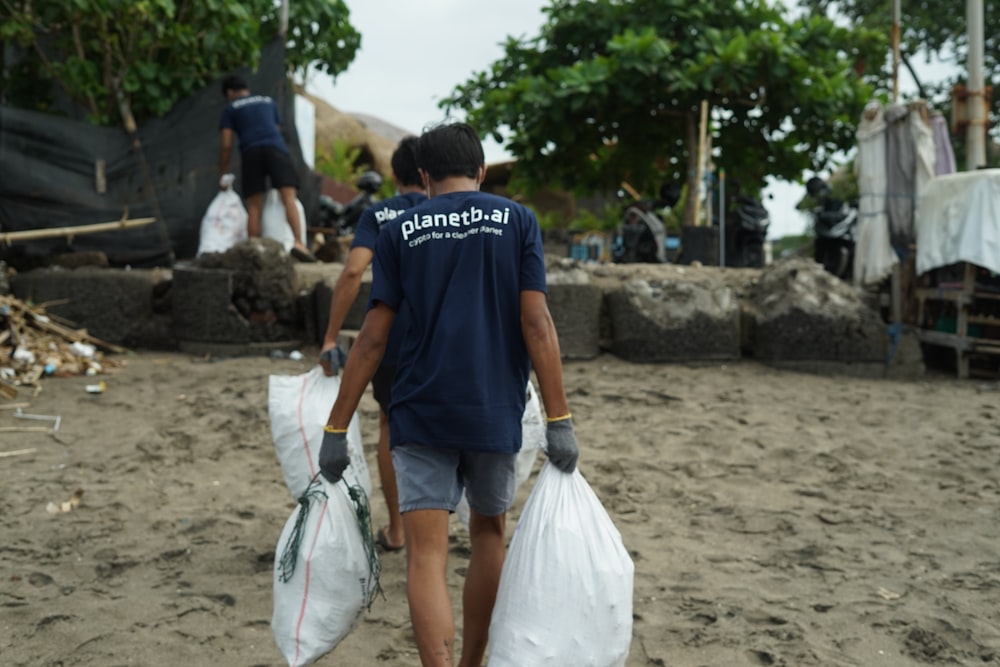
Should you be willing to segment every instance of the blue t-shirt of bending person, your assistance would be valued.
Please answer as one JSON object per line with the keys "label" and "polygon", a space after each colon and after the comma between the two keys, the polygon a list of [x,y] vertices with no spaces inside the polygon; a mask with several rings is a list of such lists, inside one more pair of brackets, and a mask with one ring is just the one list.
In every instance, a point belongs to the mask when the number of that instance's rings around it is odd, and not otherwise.
{"label": "blue t-shirt of bending person", "polygon": [[[351,248],[362,247],[374,252],[378,235],[382,227],[392,220],[400,216],[417,204],[427,200],[426,194],[419,192],[411,192],[397,195],[372,205],[362,213],[357,223]],[[381,363],[382,365],[393,366],[397,364],[399,347],[403,331],[406,327],[404,313],[397,312]]]}
{"label": "blue t-shirt of bending person", "polygon": [[239,138],[239,146],[241,153],[255,147],[272,146],[288,154],[288,149],[279,129],[280,122],[277,106],[269,96],[253,95],[239,98],[229,103],[222,112],[219,129],[232,129]]}
{"label": "blue t-shirt of bending person", "polygon": [[370,306],[379,301],[405,316],[406,326],[401,342],[389,416],[392,447],[413,444],[435,447],[513,453],[521,448],[521,426],[530,362],[521,329],[520,292],[547,290],[540,229],[533,213],[522,205],[495,195],[470,191],[435,196],[384,226],[377,241]]}

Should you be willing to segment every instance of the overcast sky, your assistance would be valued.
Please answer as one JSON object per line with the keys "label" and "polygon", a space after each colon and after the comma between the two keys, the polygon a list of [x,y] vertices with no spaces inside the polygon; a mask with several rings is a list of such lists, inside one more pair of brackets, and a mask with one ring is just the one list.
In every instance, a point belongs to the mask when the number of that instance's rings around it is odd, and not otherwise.
{"label": "overcast sky", "polygon": [[[417,2],[401,2],[397,0],[346,0],[352,25],[362,34],[361,47],[349,68],[334,81],[324,75],[314,75],[308,84],[309,91],[342,111],[370,114],[418,135],[425,126],[444,120],[444,112],[437,107],[438,102],[477,72],[485,70],[503,55],[503,44],[508,37],[535,37],[545,19],[542,10],[549,0],[421,0]],[[764,202],[771,215],[770,238],[803,233],[808,221],[794,207],[804,193],[803,185],[772,181],[764,192],[771,197]],[[505,159],[508,155],[490,139],[483,143],[488,163]],[[912,84],[901,78],[901,88]]]}

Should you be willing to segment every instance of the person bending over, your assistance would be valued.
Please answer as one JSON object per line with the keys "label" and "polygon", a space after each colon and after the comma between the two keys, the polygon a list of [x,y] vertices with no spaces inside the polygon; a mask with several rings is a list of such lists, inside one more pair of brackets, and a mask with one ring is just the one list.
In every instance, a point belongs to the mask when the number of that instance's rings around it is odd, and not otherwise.
{"label": "person bending over", "polygon": [[280,119],[277,106],[271,97],[260,95],[252,95],[246,82],[240,76],[230,75],[222,81],[222,91],[228,102],[221,115],[220,178],[228,172],[234,136],[238,137],[242,168],[242,193],[247,202],[248,222],[248,237],[260,237],[264,197],[268,183],[278,190],[294,240],[291,255],[302,261],[318,261],[302,243],[303,222],[299,216],[297,201],[298,178],[286,144],[280,130]]}

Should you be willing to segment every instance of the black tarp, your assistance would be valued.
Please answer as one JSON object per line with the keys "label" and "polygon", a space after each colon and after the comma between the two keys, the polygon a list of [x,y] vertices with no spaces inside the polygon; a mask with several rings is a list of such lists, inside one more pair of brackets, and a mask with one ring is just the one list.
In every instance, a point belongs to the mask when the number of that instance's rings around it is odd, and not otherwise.
{"label": "black tarp", "polygon": [[[101,127],[53,115],[0,106],[0,229],[5,232],[72,226],[119,220],[127,208],[129,218],[157,217],[139,156],[125,129]],[[152,266],[169,264],[171,252],[176,260],[195,256],[202,216],[218,189],[219,119],[226,102],[220,91],[221,76],[196,94],[179,102],[166,116],[147,122],[138,132],[163,220],[143,227],[72,237],[72,251],[104,251],[112,265]],[[252,91],[272,96],[280,106],[283,131],[301,179],[299,196],[308,217],[317,209],[320,182],[303,161],[294,121],[294,95],[285,74],[283,44],[276,41],[262,50],[258,71],[236,71],[246,78]],[[67,250],[65,238],[15,243],[0,253],[13,264]],[[97,161],[105,161],[106,192],[96,192]],[[238,150],[234,150],[230,169],[239,176],[240,166]]]}

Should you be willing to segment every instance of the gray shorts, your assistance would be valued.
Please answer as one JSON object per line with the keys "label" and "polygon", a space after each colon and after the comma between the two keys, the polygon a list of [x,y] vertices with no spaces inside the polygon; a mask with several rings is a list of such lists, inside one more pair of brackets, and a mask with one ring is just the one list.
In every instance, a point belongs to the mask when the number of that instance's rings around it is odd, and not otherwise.
{"label": "gray shorts", "polygon": [[468,451],[412,445],[402,445],[391,448],[397,481],[400,512],[426,509],[441,509],[454,512],[465,490],[471,509],[485,516],[497,516],[509,510],[513,502],[516,489],[515,464],[517,454]]}

